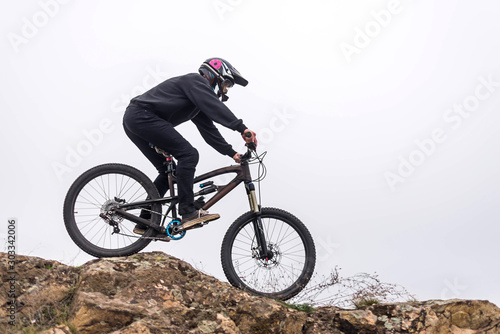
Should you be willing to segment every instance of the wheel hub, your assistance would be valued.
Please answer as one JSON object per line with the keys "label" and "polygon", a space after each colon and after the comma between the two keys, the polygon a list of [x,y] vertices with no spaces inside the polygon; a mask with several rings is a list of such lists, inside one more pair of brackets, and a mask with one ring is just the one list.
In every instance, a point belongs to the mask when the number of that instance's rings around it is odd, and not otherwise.
{"label": "wheel hub", "polygon": [[258,250],[254,248],[253,251],[253,256],[256,263],[259,267],[270,270],[279,265],[281,261],[282,255],[282,254],[278,246],[271,243],[267,245],[268,251],[268,255],[266,258],[262,258],[259,254]]}
{"label": "wheel hub", "polygon": [[115,213],[110,213],[111,209],[116,207],[119,205],[118,201],[114,200],[115,199],[111,199],[109,200],[108,200],[102,205],[100,210],[102,215],[106,216],[111,220],[117,223],[118,223],[122,222],[124,218],[122,216],[118,215]]}

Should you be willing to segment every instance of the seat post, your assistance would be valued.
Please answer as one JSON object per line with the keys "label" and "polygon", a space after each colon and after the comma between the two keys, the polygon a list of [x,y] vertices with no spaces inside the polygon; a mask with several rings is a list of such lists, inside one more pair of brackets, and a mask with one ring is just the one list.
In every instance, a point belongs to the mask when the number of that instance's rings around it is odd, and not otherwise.
{"label": "seat post", "polygon": [[166,162],[164,162],[164,166],[165,164],[167,167],[166,173],[173,173],[175,169],[174,166],[173,158],[172,156],[168,154],[166,157]]}

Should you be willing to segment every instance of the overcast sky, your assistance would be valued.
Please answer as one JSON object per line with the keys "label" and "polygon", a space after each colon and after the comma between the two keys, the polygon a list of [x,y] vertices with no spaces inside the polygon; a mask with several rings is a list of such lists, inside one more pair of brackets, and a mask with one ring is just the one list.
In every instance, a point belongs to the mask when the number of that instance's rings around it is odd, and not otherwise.
{"label": "overcast sky", "polygon": [[[262,184],[263,206],[279,207],[294,213],[308,226],[317,244],[317,273],[326,274],[338,264],[344,277],[361,272],[378,273],[383,281],[403,285],[420,300],[457,298],[487,299],[500,305],[498,254],[500,227],[499,124],[500,84],[499,5],[490,1],[473,2],[418,0],[298,1],[226,0],[166,1],[94,0],[32,0],[7,3],[1,13],[1,152],[0,235],[5,243],[9,218],[17,218],[18,252],[77,265],[92,259],[73,244],[65,229],[62,217],[63,199],[72,182],[87,169],[103,163],[118,162],[135,166],[154,179],[156,171],[122,132],[121,119],[129,100],[169,77],[197,71],[202,61],[213,56],[228,59],[249,81],[248,87],[234,87],[230,93],[229,108],[258,134],[262,150],[267,150],[268,176]],[[206,272],[224,280],[219,258],[221,241],[230,223],[249,208],[242,187],[212,209],[223,217],[177,242],[151,244],[145,251],[160,250],[187,261]],[[202,153],[198,173],[229,164],[233,160],[220,155],[204,143],[193,124],[183,124],[178,129]],[[237,150],[243,151],[243,142],[236,132],[220,129]]]}

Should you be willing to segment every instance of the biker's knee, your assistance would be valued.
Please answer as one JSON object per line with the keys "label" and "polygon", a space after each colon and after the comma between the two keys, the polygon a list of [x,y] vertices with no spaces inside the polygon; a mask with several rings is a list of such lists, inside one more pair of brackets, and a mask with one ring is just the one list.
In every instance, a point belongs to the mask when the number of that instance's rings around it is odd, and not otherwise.
{"label": "biker's knee", "polygon": [[186,158],[183,160],[187,163],[192,166],[196,166],[198,164],[199,160],[199,154],[196,148],[192,147],[188,150],[186,150]]}

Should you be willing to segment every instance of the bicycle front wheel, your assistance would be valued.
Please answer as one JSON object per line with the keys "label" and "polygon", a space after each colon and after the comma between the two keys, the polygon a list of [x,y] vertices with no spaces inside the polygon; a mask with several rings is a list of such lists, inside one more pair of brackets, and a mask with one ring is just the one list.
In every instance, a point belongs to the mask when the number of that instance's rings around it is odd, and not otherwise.
{"label": "bicycle front wheel", "polygon": [[261,259],[253,222],[258,217],[252,212],[248,212],[239,217],[229,228],[223,240],[221,252],[222,265],[228,281],[234,286],[253,293],[259,295],[282,300],[290,299],[301,291],[309,281],[314,271],[316,256],[314,242],[309,232],[303,223],[293,215],[283,210],[274,208],[262,208],[260,216],[267,247],[271,257]]}
{"label": "bicycle front wheel", "polygon": [[[148,245],[151,241],[150,237],[156,232],[150,227],[142,236],[133,232],[135,223],[127,220],[117,214],[108,215],[109,221],[104,220],[100,215],[105,214],[121,200],[127,203],[159,198],[158,192],[155,186],[147,176],[135,168],[121,164],[106,164],[90,169],[77,178],[69,190],[64,202],[63,214],[66,228],[73,241],[88,254],[98,257],[106,257],[125,256],[137,253]],[[139,216],[143,208],[151,214],[150,222],[160,225],[161,215],[161,204],[154,204],[148,207],[132,209],[127,212]]]}

